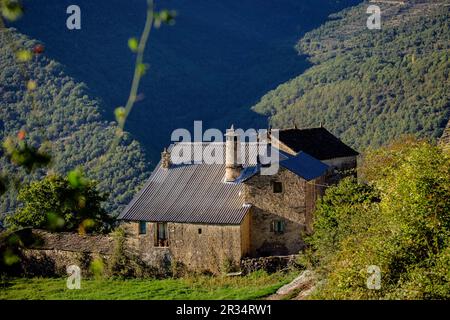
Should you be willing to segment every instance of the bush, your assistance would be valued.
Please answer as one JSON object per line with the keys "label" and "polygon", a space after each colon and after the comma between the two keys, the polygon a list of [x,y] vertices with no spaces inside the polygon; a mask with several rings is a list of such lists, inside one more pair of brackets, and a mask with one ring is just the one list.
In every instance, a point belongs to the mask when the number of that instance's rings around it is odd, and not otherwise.
{"label": "bush", "polygon": [[[407,138],[380,149],[368,152],[362,170],[367,184],[363,184],[351,179],[345,179],[338,186],[328,189],[323,200],[318,203],[314,226],[315,232],[309,240],[313,250],[313,258],[320,273],[327,281],[315,294],[314,298],[351,299],[445,299],[450,297],[449,282],[450,258],[450,156],[440,148],[427,142]],[[377,265],[381,270],[381,290],[369,290],[366,285],[369,274],[367,270],[370,265]]]}
{"label": "bush", "polygon": [[30,227],[55,231],[67,231],[92,232],[105,233],[109,232],[114,223],[115,219],[108,215],[106,211],[101,207],[101,202],[106,198],[102,195],[100,195],[96,189],[96,183],[89,181],[85,181],[81,184],[75,185],[69,179],[73,179],[73,177],[66,178],[56,175],[50,175],[39,181],[33,182],[20,190],[18,198],[24,205],[16,211],[14,215],[7,217],[6,221],[11,227],[16,228]]}

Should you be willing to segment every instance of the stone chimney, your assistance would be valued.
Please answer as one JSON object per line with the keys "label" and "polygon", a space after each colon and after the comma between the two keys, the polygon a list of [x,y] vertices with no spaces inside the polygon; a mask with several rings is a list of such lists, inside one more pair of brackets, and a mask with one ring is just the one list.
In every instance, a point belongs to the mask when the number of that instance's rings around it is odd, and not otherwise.
{"label": "stone chimney", "polygon": [[170,168],[171,164],[171,155],[167,148],[164,148],[164,150],[161,154],[161,166],[166,169]]}
{"label": "stone chimney", "polygon": [[235,132],[233,124],[230,129],[227,129],[227,133],[225,135],[226,139],[225,152],[225,163],[226,167],[225,172],[225,181],[229,182],[233,182],[241,175],[242,165],[240,157],[240,147],[241,147],[239,135]]}

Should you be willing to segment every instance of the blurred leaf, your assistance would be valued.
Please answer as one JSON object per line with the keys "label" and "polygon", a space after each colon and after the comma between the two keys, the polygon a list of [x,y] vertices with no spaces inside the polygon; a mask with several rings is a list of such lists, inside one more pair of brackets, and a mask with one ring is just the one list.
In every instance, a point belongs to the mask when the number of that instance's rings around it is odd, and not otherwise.
{"label": "blurred leaf", "polygon": [[20,18],[23,14],[23,9],[21,3],[17,0],[2,0],[4,1],[0,1],[0,11],[3,17],[10,21],[14,21]]}
{"label": "blurred leaf", "polygon": [[6,265],[10,266],[19,262],[20,260],[20,258],[15,254],[13,252],[10,248],[7,248],[3,254],[3,260]]}
{"label": "blurred leaf", "polygon": [[117,107],[114,111],[115,116],[116,120],[120,125],[123,124],[123,123],[125,119],[126,111],[124,107]]}
{"label": "blurred leaf", "polygon": [[29,91],[33,91],[37,88],[37,84],[36,81],[32,80],[29,80],[27,83],[27,90]]}
{"label": "blurred leaf", "polygon": [[20,130],[17,135],[17,138],[20,140],[24,140],[26,136],[26,131],[22,130]]}
{"label": "blurred leaf", "polygon": [[78,207],[81,208],[81,209],[86,207],[86,197],[82,195],[81,195],[77,197]]}
{"label": "blurred leaf", "polygon": [[143,76],[149,68],[149,65],[147,64],[141,63],[136,66],[139,76]]}
{"label": "blurred leaf", "polygon": [[95,258],[91,263],[89,267],[90,270],[96,279],[102,277],[104,269],[104,264],[101,258]]}
{"label": "blurred leaf", "polygon": [[162,23],[170,25],[176,24],[175,23],[176,12],[177,11],[164,9],[159,12],[155,12],[154,16],[155,18],[155,27],[158,28],[159,28]]}
{"label": "blurred leaf", "polygon": [[79,168],[77,168],[69,172],[67,178],[71,187],[75,189],[82,188],[88,184],[89,180],[86,178],[85,178],[83,173],[81,169]]}
{"label": "blurred leaf", "polygon": [[32,53],[28,50],[20,50],[16,53],[16,57],[19,62],[26,62],[32,59]]}
{"label": "blurred leaf", "polygon": [[38,44],[34,46],[33,49],[33,53],[36,54],[42,54],[44,52],[45,48],[42,44]]}
{"label": "blurred leaf", "polygon": [[47,226],[49,230],[54,231],[59,230],[63,228],[65,224],[65,220],[59,215],[54,212],[49,212],[47,215],[47,220],[48,226]]}
{"label": "blurred leaf", "polygon": [[139,44],[139,40],[138,42],[137,38],[133,37],[128,40],[128,45],[131,51],[133,52],[137,52],[138,50]]}
{"label": "blurred leaf", "polygon": [[13,163],[20,166],[24,167],[29,172],[36,168],[39,168],[48,165],[51,159],[49,155],[44,152],[37,149],[29,146],[24,140],[20,140],[9,137],[3,142],[3,148],[8,159]]}
{"label": "blurred leaf", "polygon": [[83,220],[80,224],[78,228],[78,233],[82,235],[83,235],[91,231],[96,225],[95,221],[92,219],[88,218],[88,219]]}

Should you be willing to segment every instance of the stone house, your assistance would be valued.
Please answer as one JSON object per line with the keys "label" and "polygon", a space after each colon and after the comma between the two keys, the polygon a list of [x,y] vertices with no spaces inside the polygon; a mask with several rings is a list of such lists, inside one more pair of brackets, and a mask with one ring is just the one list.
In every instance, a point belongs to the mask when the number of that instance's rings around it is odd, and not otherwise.
{"label": "stone house", "polygon": [[225,164],[208,164],[203,161],[181,164],[172,164],[171,153],[178,144],[172,145],[162,153],[161,160],[142,189],[119,216],[127,232],[128,241],[148,264],[159,264],[162,260],[181,263],[189,270],[220,272],[224,266],[239,266],[241,258],[296,254],[304,247],[303,236],[311,230],[312,216],[317,198],[323,194],[325,185],[336,180],[336,170],[355,168],[358,153],[346,145],[324,128],[320,128],[279,130],[277,135],[268,135],[268,153],[277,153],[279,169],[275,175],[260,175],[263,166],[257,157],[256,164],[249,161],[255,155],[251,148],[245,148],[251,143],[242,141],[233,128],[227,131],[225,143],[214,142],[197,144],[185,143],[196,152],[212,146],[225,154]]}

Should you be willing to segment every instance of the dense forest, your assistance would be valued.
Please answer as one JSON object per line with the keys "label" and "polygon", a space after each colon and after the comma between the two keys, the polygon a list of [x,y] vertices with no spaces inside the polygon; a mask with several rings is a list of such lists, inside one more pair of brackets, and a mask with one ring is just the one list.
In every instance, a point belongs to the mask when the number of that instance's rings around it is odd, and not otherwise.
{"label": "dense forest", "polygon": [[381,30],[369,30],[366,26],[368,2],[332,15],[333,19],[317,29],[306,34],[299,42],[297,47],[300,53],[307,54],[314,65],[307,71],[265,95],[253,109],[260,113],[271,116],[273,126],[290,127],[294,123],[301,127],[317,126],[321,122],[346,142],[362,151],[367,146],[378,146],[406,133],[435,138],[440,137],[450,116],[449,94],[450,46],[450,8],[445,1],[407,1],[405,5],[380,4],[382,23]]}
{"label": "dense forest", "polygon": [[[97,181],[99,190],[108,194],[108,199],[105,203],[105,209],[111,213],[117,213],[123,205],[126,205],[146,177],[148,166],[141,146],[126,133],[121,143],[113,153],[106,153],[115,136],[115,124],[104,121],[99,111],[101,107],[99,102],[87,95],[87,90],[85,85],[66,75],[63,66],[42,54],[36,55],[30,63],[24,64],[18,63],[5,31],[1,31],[0,36],[0,138],[2,142],[7,136],[16,136],[20,129],[26,136],[26,141],[33,146],[48,149],[51,156],[51,164],[49,168],[38,170],[29,174],[24,170],[12,164],[4,157],[0,157],[0,174],[10,178],[8,192],[1,197],[0,211],[3,215],[16,207],[17,184],[23,185],[48,173],[64,174],[80,166],[88,177]],[[10,32],[16,46],[30,50],[38,43],[29,39],[10,28]],[[32,96],[27,94],[25,78],[34,79],[38,85]],[[103,155],[107,155],[103,162],[98,160]]]}
{"label": "dense forest", "polygon": [[[360,2],[360,0],[277,0],[260,1],[250,0],[233,1],[217,0],[200,1],[181,0],[156,1],[157,8],[175,9],[177,13],[175,25],[152,31],[149,47],[145,55],[145,61],[150,64],[149,72],[142,80],[141,92],[143,99],[137,103],[128,120],[126,128],[142,145],[153,164],[159,159],[159,154],[169,141],[171,132],[178,128],[192,129],[194,120],[203,120],[205,128],[212,127],[224,130],[233,123],[237,126],[258,128],[267,126],[267,118],[254,113],[250,109],[267,91],[301,73],[310,65],[304,57],[296,55],[295,44],[300,36],[322,24],[330,14]],[[64,0],[30,1],[24,0],[26,12],[24,18],[12,24],[22,33],[45,44],[49,56],[65,66],[68,74],[78,80],[86,83],[93,95],[102,99],[102,114],[106,119],[113,120],[113,109],[122,105],[128,94],[134,60],[127,47],[128,38],[139,35],[143,28],[146,0],[80,1],[81,15],[81,30],[67,30],[65,25],[66,9],[74,1]]]}

